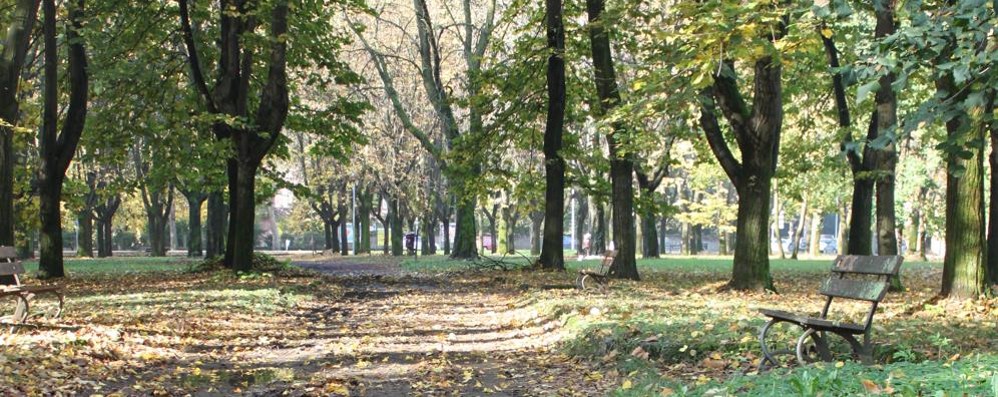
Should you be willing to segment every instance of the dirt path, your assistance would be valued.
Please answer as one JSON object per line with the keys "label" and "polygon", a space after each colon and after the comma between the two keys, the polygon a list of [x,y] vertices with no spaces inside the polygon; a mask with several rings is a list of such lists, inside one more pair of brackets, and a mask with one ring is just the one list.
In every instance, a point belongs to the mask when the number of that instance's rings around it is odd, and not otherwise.
{"label": "dirt path", "polygon": [[323,385],[326,391],[341,392],[348,388],[350,395],[369,396],[436,395],[483,395],[506,396],[559,395],[603,395],[608,385],[593,370],[556,352],[555,346],[564,336],[558,321],[540,317],[517,287],[486,279],[477,281],[417,278],[406,276],[387,276],[393,265],[379,265],[323,262],[306,266],[311,269],[335,276],[346,289],[341,299],[301,308],[297,317],[309,330],[309,339],[278,349],[254,350],[240,356],[238,360],[273,363],[312,362],[320,364],[315,385]]}

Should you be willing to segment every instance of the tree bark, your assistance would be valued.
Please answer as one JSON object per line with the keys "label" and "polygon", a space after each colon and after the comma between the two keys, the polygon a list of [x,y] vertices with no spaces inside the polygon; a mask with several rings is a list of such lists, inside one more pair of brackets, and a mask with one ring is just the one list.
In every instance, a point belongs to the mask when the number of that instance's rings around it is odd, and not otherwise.
{"label": "tree bark", "polygon": [[[962,299],[974,299],[988,292],[986,279],[984,199],[984,150],[983,145],[987,124],[980,120],[974,121],[966,112],[962,112],[946,122],[947,139],[952,142],[967,142],[963,149],[972,153],[968,159],[956,153],[948,153],[947,158],[948,164],[946,188],[946,199],[945,252],[941,291],[941,296]],[[951,102],[960,103],[967,97],[967,91],[958,89],[952,74],[948,74],[936,79],[937,90]]]}
{"label": "tree bark", "polygon": [[92,258],[94,254],[93,246],[94,240],[93,236],[94,232],[94,221],[93,210],[88,207],[81,210],[77,217],[78,227],[78,236],[77,257]]}
{"label": "tree bark", "polygon": [[793,235],[791,238],[791,259],[796,260],[798,259],[799,248],[802,237],[805,230],[805,225],[807,222],[807,209],[808,199],[806,194],[802,198],[800,210],[798,215],[797,222],[793,231]]}
{"label": "tree bark", "polygon": [[207,199],[207,224],[205,229],[206,235],[206,241],[205,258],[214,258],[224,254],[225,246],[225,236],[227,211],[225,207],[223,192],[219,191],[213,191],[208,194]]}
{"label": "tree bark", "polygon": [[531,255],[539,255],[541,251],[541,239],[542,227],[544,220],[543,212],[535,212],[530,214],[531,226],[530,240],[531,246]]}
{"label": "tree bark", "polygon": [[400,211],[400,205],[397,198],[393,198],[389,203],[389,213],[388,218],[391,229],[391,254],[394,256],[401,256],[404,254],[403,239],[403,229],[402,231],[403,220]]}
{"label": "tree bark", "polygon": [[591,235],[591,242],[590,255],[601,255],[607,251],[607,233],[606,208],[605,203],[595,200],[591,200],[595,209],[593,212],[593,220],[590,222],[592,230]]}
{"label": "tree bark", "polygon": [[65,33],[68,49],[70,83],[69,104],[61,132],[57,133],[58,115],[58,50],[56,46],[56,5],[54,0],[43,0],[44,74],[42,127],[39,136],[39,149],[41,160],[38,176],[41,230],[40,243],[39,278],[56,278],[64,276],[61,217],[61,203],[62,186],[66,171],[76,150],[86,119],[88,91],[87,60],[83,40],[79,34],[83,22],[84,0],[77,0],[68,13],[71,26]]}
{"label": "tree bark", "polygon": [[547,45],[549,53],[547,69],[547,82],[548,106],[543,148],[545,159],[545,177],[546,181],[544,234],[542,251],[538,261],[543,269],[565,270],[563,242],[564,229],[564,210],[565,162],[559,152],[562,146],[566,100],[566,83],[564,54],[565,46],[565,35],[562,17],[562,0],[546,0],[546,25]]}
{"label": "tree bark", "polygon": [[822,215],[820,211],[815,211],[815,213],[811,215],[810,241],[809,245],[811,258],[816,258],[820,253],[820,238],[822,219]]}
{"label": "tree bark", "polygon": [[236,210],[230,226],[235,232],[232,236],[232,270],[247,272],[252,270],[255,237],[254,233],[255,219],[255,178],[258,165],[254,161],[238,161],[237,181],[235,206]]}
{"label": "tree bark", "polygon": [[19,115],[18,88],[33,27],[36,20],[39,6],[39,0],[18,0],[14,6],[0,56],[0,122],[0,183],[0,246],[15,246],[14,226],[16,222],[16,215],[14,205],[14,177],[15,155],[13,145],[14,128],[18,123]]}
{"label": "tree bark", "polygon": [[[584,250],[583,246],[585,234],[587,227],[589,215],[589,197],[579,191],[576,196],[576,211],[575,215],[576,221],[575,228],[576,252],[577,256],[582,256],[587,254]],[[590,245],[591,243],[591,235],[590,237]]]}
{"label": "tree bark", "polygon": [[[989,161],[991,168],[990,180],[989,205],[989,215],[987,243],[987,272],[991,285],[998,285],[998,123],[992,121],[989,131],[990,139],[992,150],[989,157]],[[989,107],[994,109],[997,94],[995,90],[991,90]],[[923,249],[921,257],[925,257]]]}
{"label": "tree bark", "polygon": [[[612,132],[607,135],[607,141],[610,148],[610,172],[612,199],[612,231],[616,254],[609,272],[610,277],[640,280],[636,264],[636,234],[633,210],[634,193],[633,188],[633,163],[630,154],[624,152],[621,148],[623,137],[626,133],[625,126],[619,122],[612,122]],[[621,99],[617,84],[609,36],[602,17],[604,10],[604,0],[587,0],[586,5],[589,24],[589,33],[597,92],[600,100],[598,110],[600,118],[609,114],[620,104]]]}
{"label": "tree bark", "polygon": [[203,255],[202,242],[202,234],[201,209],[203,204],[207,197],[204,193],[188,191],[184,193],[188,203],[188,224],[189,228],[187,245],[188,257],[200,257]]}

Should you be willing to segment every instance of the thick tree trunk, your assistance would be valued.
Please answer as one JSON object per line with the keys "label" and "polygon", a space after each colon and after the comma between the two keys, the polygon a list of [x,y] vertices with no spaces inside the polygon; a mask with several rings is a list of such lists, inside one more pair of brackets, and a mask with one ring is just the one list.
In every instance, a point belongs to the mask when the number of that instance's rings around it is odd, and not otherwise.
{"label": "thick tree trunk", "polygon": [[115,196],[99,204],[95,209],[97,224],[97,256],[103,258],[113,256],[113,218],[119,208],[121,201],[120,197]]}
{"label": "thick tree trunk", "polygon": [[41,160],[38,174],[40,223],[40,245],[39,278],[55,278],[64,276],[62,244],[61,209],[60,203],[65,172],[73,158],[86,120],[88,91],[87,61],[83,41],[79,34],[83,24],[84,0],[78,0],[68,13],[70,25],[65,34],[68,50],[70,82],[69,102],[61,132],[57,131],[58,125],[58,59],[56,19],[57,10],[55,0],[43,0],[44,81],[42,126],[38,141]]}
{"label": "thick tree trunk", "polygon": [[44,178],[39,178],[39,213],[40,217],[39,250],[39,278],[55,278],[64,277],[62,228],[61,223],[61,205],[62,182],[63,176],[58,175],[48,175]]}
{"label": "thick tree trunk", "polygon": [[[612,236],[617,254],[609,271],[612,277],[636,280],[640,279],[636,265],[636,234],[633,210],[634,193],[633,188],[633,164],[630,154],[618,147],[622,144],[625,127],[620,123],[613,123],[613,132],[607,135],[607,141],[610,148],[610,166],[612,217]],[[608,114],[620,104],[621,100],[617,85],[609,36],[602,15],[604,11],[604,0],[587,0],[586,5],[589,24],[589,32],[597,92],[600,100],[599,112],[603,115]]]}
{"label": "thick tree trunk", "polygon": [[[945,252],[941,291],[941,296],[962,299],[976,299],[982,294],[988,293],[984,210],[984,142],[987,123],[962,112],[946,122],[947,138],[952,142],[968,142],[962,149],[972,154],[968,159],[959,153],[950,153],[946,159],[948,163],[946,188],[945,231]],[[936,80],[936,89],[950,101],[961,102],[969,95],[965,89],[959,89],[950,73]],[[988,109],[984,114],[990,114],[992,110]]]}
{"label": "thick tree trunk", "polygon": [[0,246],[15,246],[14,226],[16,222],[16,215],[14,205],[14,150],[13,146],[14,126],[18,124],[19,115],[18,88],[33,27],[36,20],[39,6],[39,0],[18,0],[14,6],[2,48],[2,58],[0,58],[0,119],[6,122],[0,128]]}
{"label": "thick tree trunk", "polygon": [[230,228],[236,230],[232,237],[232,270],[247,272],[252,270],[254,246],[255,206],[255,180],[258,164],[254,162],[242,160],[238,162],[237,175],[236,200],[232,207],[236,209]]}
{"label": "thick tree trunk", "polygon": [[443,248],[444,254],[449,256],[451,252],[451,248],[450,227],[451,223],[449,217],[445,217],[443,220]]}
{"label": "thick tree trunk", "polygon": [[733,288],[742,290],[763,289],[774,289],[769,270],[769,234],[768,230],[770,209],[771,177],[768,173],[763,172],[758,175],[746,178],[744,182],[736,186],[739,194],[739,204],[737,214],[736,239],[735,256],[731,284]]}
{"label": "thick tree trunk", "polygon": [[836,237],[836,248],[837,254],[848,254],[848,250],[847,246],[851,220],[851,212],[848,206],[844,205],[838,209],[838,234]]}
{"label": "thick tree trunk", "polygon": [[80,211],[77,218],[78,224],[78,236],[77,257],[93,258],[94,254],[93,246],[94,240],[93,235],[94,230],[93,223],[94,218],[93,214],[93,210],[88,207]]}
{"label": "thick tree trunk", "polygon": [[846,254],[853,255],[872,255],[872,219],[874,186],[874,182],[861,174],[859,175],[854,175],[854,189],[851,210],[848,238]]}
{"label": "thick tree trunk", "polygon": [[452,259],[463,259],[478,258],[476,239],[475,200],[473,197],[465,197],[457,201],[456,208],[456,220],[455,235],[450,256]]}
{"label": "thick tree trunk", "polygon": [[[334,223],[324,218],[323,220],[324,242],[324,250],[338,251],[338,239],[334,238],[333,234],[335,229]],[[334,244],[337,244],[336,249],[334,249]]]}
{"label": "thick tree trunk", "polygon": [[225,235],[227,211],[225,207],[223,192],[219,191],[214,191],[208,194],[206,236],[206,245],[205,258],[214,258],[223,254],[225,249]]}

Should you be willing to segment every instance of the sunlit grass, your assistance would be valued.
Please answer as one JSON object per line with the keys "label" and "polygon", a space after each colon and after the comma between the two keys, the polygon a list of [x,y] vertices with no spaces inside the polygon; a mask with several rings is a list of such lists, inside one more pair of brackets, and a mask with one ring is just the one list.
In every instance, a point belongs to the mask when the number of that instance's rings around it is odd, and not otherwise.
{"label": "sunlit grass", "polygon": [[[179,257],[111,257],[109,258],[66,258],[64,262],[67,275],[136,273],[151,272],[180,272],[188,269],[191,264],[198,260]],[[24,261],[25,270],[30,273],[38,272],[38,259]]]}

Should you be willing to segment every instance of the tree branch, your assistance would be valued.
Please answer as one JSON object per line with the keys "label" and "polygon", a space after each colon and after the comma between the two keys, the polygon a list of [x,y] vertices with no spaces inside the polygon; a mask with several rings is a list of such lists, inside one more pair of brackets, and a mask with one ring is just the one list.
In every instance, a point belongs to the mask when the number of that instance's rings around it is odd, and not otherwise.
{"label": "tree branch", "polygon": [[722,168],[735,186],[739,186],[742,166],[734,156],[724,138],[716,117],[714,102],[708,88],[701,92],[700,99],[701,111],[700,122],[710,147]]}
{"label": "tree branch", "polygon": [[188,0],[179,0],[181,27],[184,42],[187,49],[188,63],[190,65],[191,75],[194,82],[195,86],[206,102],[206,107],[210,113],[219,113],[215,104],[210,91],[208,88],[205,80],[191,26],[189,14]]}

